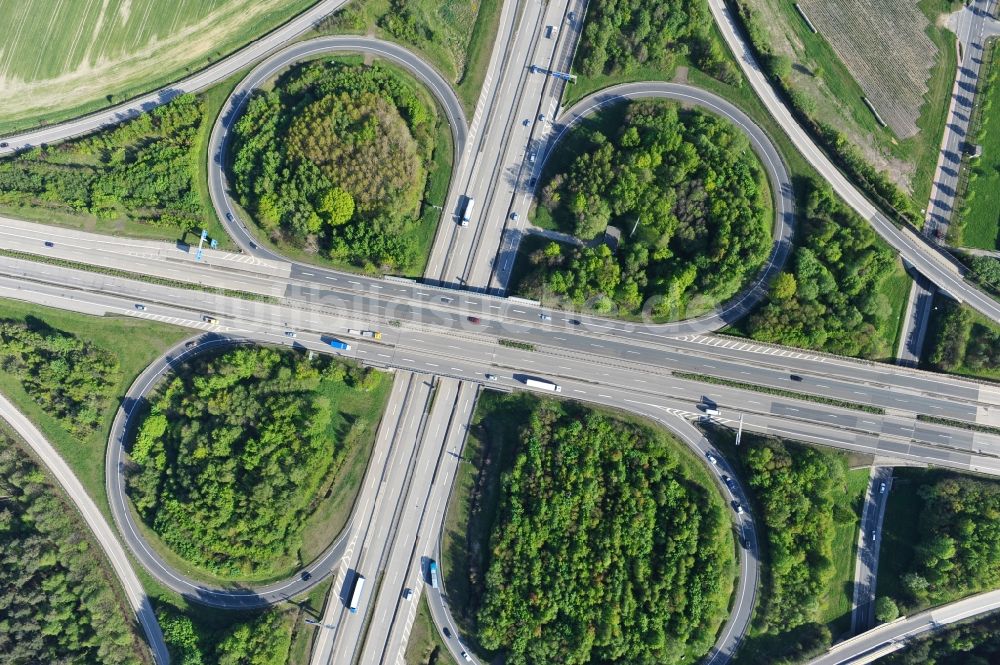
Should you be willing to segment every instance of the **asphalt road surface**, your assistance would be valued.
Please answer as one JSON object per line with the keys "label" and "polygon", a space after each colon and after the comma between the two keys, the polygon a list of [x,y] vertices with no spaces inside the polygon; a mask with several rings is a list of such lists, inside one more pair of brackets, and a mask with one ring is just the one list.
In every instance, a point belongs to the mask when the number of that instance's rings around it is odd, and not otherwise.
{"label": "asphalt road surface", "polygon": [[881,543],[883,521],[892,479],[892,468],[884,466],[873,466],[865,496],[858,536],[855,573],[855,584],[852,607],[852,633],[864,632],[875,625],[874,609],[879,552]]}
{"label": "asphalt road surface", "polygon": [[908,228],[899,228],[888,219],[842,174],[795,120],[788,109],[781,101],[754,57],[750,46],[745,40],[724,0],[709,0],[709,6],[715,21],[752,87],[768,110],[805,158],[821,175],[844,201],[870,223],[875,231],[907,262],[939,288],[958,300],[968,304],[995,322],[1000,323],[1000,304],[991,297],[963,280],[961,269],[942,249]]}
{"label": "asphalt road surface", "polygon": [[883,624],[856,637],[836,645],[821,656],[809,661],[809,665],[853,665],[870,662],[881,656],[904,647],[909,640],[928,632],[1000,608],[1000,590],[980,594],[909,617],[904,617],[888,624]]}
{"label": "asphalt road surface", "polygon": [[169,662],[169,653],[149,598],[136,574],[126,553],[109,525],[92,499],[67,464],[35,425],[1,394],[0,397],[0,415],[32,449],[60,485],[81,514],[110,563],[113,571],[123,588],[128,602],[145,634],[147,642],[157,663],[165,665]]}

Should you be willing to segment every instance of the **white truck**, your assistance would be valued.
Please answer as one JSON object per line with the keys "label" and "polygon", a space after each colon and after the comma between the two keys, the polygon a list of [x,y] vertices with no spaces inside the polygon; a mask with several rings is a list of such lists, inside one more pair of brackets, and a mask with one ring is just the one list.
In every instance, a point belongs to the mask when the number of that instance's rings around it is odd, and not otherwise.
{"label": "white truck", "polygon": [[348,329],[348,334],[375,339],[377,340],[381,339],[382,335],[380,332],[376,331],[368,330],[352,329]]}
{"label": "white truck", "polygon": [[527,378],[524,383],[529,387],[554,392],[562,392],[561,386],[548,381]]}
{"label": "white truck", "polygon": [[471,219],[471,215],[474,207],[475,202],[474,198],[468,197],[462,214],[461,223],[462,227],[468,227]]}

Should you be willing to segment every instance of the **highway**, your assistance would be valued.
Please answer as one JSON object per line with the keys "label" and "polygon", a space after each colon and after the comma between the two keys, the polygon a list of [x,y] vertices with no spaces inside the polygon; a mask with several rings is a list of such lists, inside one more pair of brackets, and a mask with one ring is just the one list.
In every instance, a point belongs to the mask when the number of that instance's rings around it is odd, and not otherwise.
{"label": "highway", "polygon": [[892,468],[873,464],[868,485],[866,490],[858,534],[855,573],[855,584],[852,605],[852,634],[866,631],[875,625],[874,609],[879,552],[882,538],[882,526],[892,482]]}
{"label": "highway", "polygon": [[[366,632],[374,626],[371,610],[376,606],[372,601],[384,586],[394,582],[381,573],[390,540],[400,531],[409,528],[401,520],[409,500],[407,494],[415,479],[414,469],[423,468],[428,447],[424,441],[423,433],[433,393],[433,377],[427,374],[401,373],[396,384],[406,384],[405,399],[396,394],[391,397],[388,418],[392,424],[384,424],[379,433],[378,455],[374,456],[353,516],[348,548],[341,563],[323,615],[323,623],[330,627],[321,631],[314,645],[311,662],[316,665],[329,663],[349,665],[355,663]],[[355,611],[351,610],[352,595],[362,576],[364,580],[364,588]]]}
{"label": "highway", "polygon": [[881,213],[836,167],[792,116],[788,108],[783,104],[754,57],[751,46],[745,40],[724,0],[707,0],[715,22],[751,86],[771,114],[806,160],[816,169],[838,195],[864,219],[868,221],[876,232],[909,264],[926,277],[938,288],[960,301],[968,304],[996,323],[1000,323],[1000,304],[990,296],[964,281],[962,270],[946,252],[910,229],[898,227]]}
{"label": "highway", "polygon": [[[294,306],[297,317],[306,310],[336,314],[385,327],[392,321],[404,322],[416,330],[449,337],[444,349],[466,340],[477,348],[469,351],[486,361],[500,338],[532,343],[556,359],[585,354],[601,364],[623,363],[661,374],[688,372],[830,399],[881,407],[895,413],[928,414],[987,425],[1000,425],[1000,388],[962,378],[712,335],[647,335],[642,329],[620,334],[616,328],[588,322],[577,324],[560,312],[551,312],[552,322],[538,318],[546,311],[517,300],[477,297],[452,298],[452,291],[381,280],[372,297],[336,286],[318,290],[290,279],[282,284],[278,276],[263,280],[236,269],[222,257],[212,257],[220,267],[193,262],[188,254],[177,251],[177,261],[153,257],[143,248],[145,273],[168,276],[220,287],[254,291],[259,283],[268,285],[258,292],[274,295],[284,290],[282,301]],[[139,302],[154,302],[152,295],[162,287],[0,256],[0,272],[63,284],[75,284],[97,291],[119,285]],[[134,258],[101,253],[93,243],[66,238],[48,251],[76,261],[101,254],[103,264],[127,265]],[[165,295],[162,303],[181,302],[191,307],[230,307],[252,313],[264,303],[225,301],[212,294],[190,291],[181,296]],[[28,228],[19,240],[0,230],[0,244],[37,250],[41,244]],[[533,354],[526,354],[527,366],[535,362]],[[267,267],[280,275],[280,265]],[[481,319],[478,324],[468,320],[469,315]],[[748,403],[759,402],[759,397],[748,397]],[[408,337],[401,342],[407,346],[414,341]],[[590,368],[592,378],[601,375]]]}
{"label": "highway", "polygon": [[170,661],[168,649],[149,598],[136,574],[126,553],[107,521],[70,468],[37,427],[4,396],[0,394],[0,415],[31,448],[79,511],[111,565],[112,570],[122,587],[129,605],[143,630],[148,645],[156,662],[160,665],[167,665]]}
{"label": "highway", "polygon": [[904,647],[907,642],[920,635],[1000,608],[1000,590],[995,590],[961,600],[908,617],[902,617],[891,623],[883,624],[858,636],[834,646],[824,654],[810,661],[807,665],[856,665],[871,662],[881,656]]}

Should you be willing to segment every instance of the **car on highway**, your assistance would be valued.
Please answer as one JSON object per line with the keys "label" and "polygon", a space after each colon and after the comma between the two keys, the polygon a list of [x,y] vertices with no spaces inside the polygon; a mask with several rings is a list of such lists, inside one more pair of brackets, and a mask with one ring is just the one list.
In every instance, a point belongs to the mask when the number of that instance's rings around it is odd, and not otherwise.
{"label": "car on highway", "polygon": [[311,573],[308,571],[303,571],[301,574],[301,578],[303,581],[307,581],[311,579]]}
{"label": "car on highway", "polygon": [[706,452],[706,457],[711,464],[715,465],[719,464],[716,456],[711,452]]}
{"label": "car on highway", "polygon": [[442,629],[443,635],[444,633],[445,638],[451,638],[451,632],[448,627],[443,627]]}
{"label": "car on highway", "polygon": [[527,127],[531,123],[530,119],[524,119],[522,123],[523,126]]}
{"label": "car on highway", "polygon": [[510,219],[516,222],[519,218],[519,214],[515,211],[510,214]]}
{"label": "car on highway", "polygon": [[472,662],[472,660],[470,656],[466,651],[462,651],[461,654],[464,660],[468,662]]}
{"label": "car on highway", "polygon": [[722,475],[722,479],[726,485],[730,490],[735,491],[736,487],[735,483],[732,478],[725,474]]}
{"label": "car on highway", "polygon": [[203,321],[210,324],[217,324],[218,320],[214,317],[208,315],[204,315],[203,317]]}
{"label": "car on highway", "polygon": [[135,303],[134,308],[139,311],[145,311],[147,307],[143,304],[139,303]]}
{"label": "car on highway", "polygon": [[881,482],[879,488],[879,492],[880,494],[884,494],[886,490],[886,484],[885,482]]}
{"label": "car on highway", "polygon": [[231,212],[227,212],[226,215],[227,220],[231,222],[234,221],[234,217],[232,213]]}
{"label": "car on highway", "polygon": [[733,500],[732,505],[733,508],[737,514],[743,514],[744,510],[741,503],[738,501]]}
{"label": "car on highway", "polygon": [[744,549],[749,549],[749,543],[745,536],[740,535],[742,536],[739,537],[739,541],[741,545]]}
{"label": "car on highway", "polygon": [[498,381],[498,376],[496,375],[487,373],[485,376],[486,380],[491,381]]}
{"label": "car on highway", "polygon": [[409,600],[412,596],[412,589],[410,588],[405,588],[402,594],[402,598],[405,600]]}
{"label": "car on highway", "polygon": [[534,164],[536,160],[536,153],[535,151],[531,151],[528,155],[529,163]]}
{"label": "car on highway", "polygon": [[185,343],[185,349],[189,349],[193,348],[197,346],[197,341],[193,340],[189,341]]}
{"label": "car on highway", "polygon": [[6,142],[0,142],[0,148],[5,148],[9,146],[10,145]]}
{"label": "car on highway", "polygon": [[575,20],[575,14],[573,11],[569,11],[567,15],[567,20],[571,25]]}
{"label": "car on highway", "polygon": [[295,338],[297,337],[297,333],[293,331],[287,331],[283,334],[287,337],[291,338]]}
{"label": "car on highway", "polygon": [[480,324],[481,321],[479,317],[473,316],[468,316],[467,318],[468,322],[475,324]]}
{"label": "car on highway", "polygon": [[544,114],[539,114],[538,119],[541,122],[545,122],[546,118]]}
{"label": "car on highway", "polygon": [[45,241],[44,244],[45,247],[49,248],[54,247],[54,243],[50,241]]}
{"label": "car on highway", "polygon": [[874,529],[872,529],[871,534],[871,539],[874,541],[876,537],[876,530]]}
{"label": "car on highway", "polygon": [[552,319],[550,315],[544,313],[539,315],[539,318],[543,321],[551,321]]}
{"label": "car on highway", "polygon": [[572,325],[580,325],[581,322],[579,320],[575,319],[568,319],[567,321]]}
{"label": "car on highway", "polygon": [[793,374],[791,375],[790,376],[790,380],[796,382],[800,382],[804,379],[799,375]]}

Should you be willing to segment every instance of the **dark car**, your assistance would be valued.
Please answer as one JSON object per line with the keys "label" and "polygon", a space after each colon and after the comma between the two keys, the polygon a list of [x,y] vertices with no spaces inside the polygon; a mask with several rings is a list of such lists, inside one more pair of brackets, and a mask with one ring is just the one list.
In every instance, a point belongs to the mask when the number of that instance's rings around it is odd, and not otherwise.
{"label": "dark car", "polygon": [[790,375],[790,381],[800,382],[804,379],[799,375],[794,374]]}
{"label": "dark car", "polygon": [[743,536],[740,536],[739,539],[741,546],[745,549],[749,549],[749,543],[747,539]]}
{"label": "dark car", "polygon": [[572,325],[580,325],[581,322],[579,320],[573,319],[569,319],[568,322]]}
{"label": "dark car", "polygon": [[735,490],[736,486],[732,478],[727,475],[722,475],[722,479],[726,485],[730,490]]}
{"label": "dark car", "polygon": [[477,324],[481,322],[479,317],[472,316],[468,316],[467,319],[470,323]]}
{"label": "dark car", "polygon": [[197,341],[193,340],[192,340],[185,343],[185,348],[188,349],[195,348],[193,347],[197,346]]}
{"label": "dark car", "polygon": [[54,243],[50,241],[45,241],[44,244],[45,247],[50,247],[48,248],[54,247]]}
{"label": "dark car", "polygon": [[451,637],[451,633],[448,627],[443,627],[442,629],[443,633],[446,638],[450,638]]}
{"label": "dark car", "polygon": [[5,148],[9,146],[10,145],[6,142],[0,142],[0,148]]}
{"label": "dark car", "polygon": [[303,571],[301,574],[301,578],[303,581],[307,581],[311,579],[311,573],[307,571]]}

